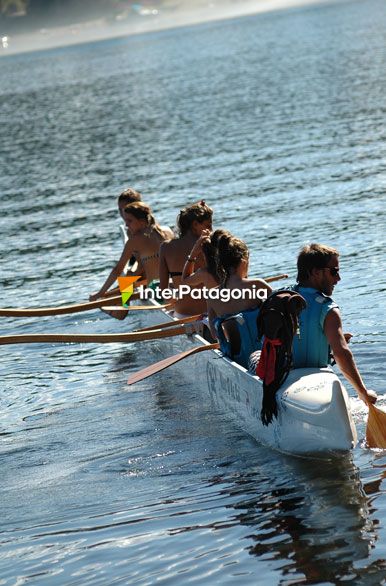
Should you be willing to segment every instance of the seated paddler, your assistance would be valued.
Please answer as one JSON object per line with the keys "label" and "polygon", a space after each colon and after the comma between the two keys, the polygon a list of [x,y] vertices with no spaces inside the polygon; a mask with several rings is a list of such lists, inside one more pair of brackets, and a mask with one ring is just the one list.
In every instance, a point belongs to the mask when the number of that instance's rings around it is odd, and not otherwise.
{"label": "seated paddler", "polygon": [[272,291],[271,287],[262,279],[248,279],[249,255],[247,245],[241,240],[226,232],[219,239],[217,245],[217,271],[220,283],[216,289],[212,289],[207,303],[210,330],[213,337],[219,340],[221,352],[247,369],[250,354],[261,347],[258,335],[256,322],[259,309],[263,301]]}
{"label": "seated paddler", "polygon": [[299,334],[294,336],[293,345],[293,368],[310,367],[326,367],[331,361],[332,355],[342,373],[355,389],[360,399],[367,403],[375,403],[378,398],[374,391],[368,390],[362,378],[347,342],[351,335],[343,333],[342,321],[339,308],[331,296],[335,287],[341,279],[339,261],[339,253],[336,249],[322,244],[313,243],[303,247],[298,255],[297,264],[297,284],[294,288],[306,301],[306,308],[300,313]]}
{"label": "seated paddler", "polygon": [[[145,271],[149,288],[153,283],[156,288],[156,282],[159,278],[159,252],[161,244],[165,241],[173,238],[173,232],[169,229],[164,229],[160,227],[153,216],[151,208],[146,204],[142,202],[135,202],[125,206],[123,213],[126,225],[130,234],[119,260],[113,268],[99,291],[90,297],[90,300],[98,299],[102,297],[116,281],[118,276],[122,275],[129,260],[133,255],[138,259]],[[128,313],[119,310],[117,311],[108,311],[109,314],[119,319],[123,319]]]}
{"label": "seated paddler", "polygon": [[[163,293],[171,287],[177,291],[182,283],[182,274],[185,263],[188,262],[196,270],[205,266],[203,255],[191,256],[192,249],[203,233],[212,229],[212,222],[213,210],[202,200],[199,202],[191,205],[181,210],[177,218],[178,238],[162,243],[160,250],[159,268],[160,288]],[[176,299],[173,303],[174,316],[179,318],[206,312],[206,303],[203,297],[194,297],[188,293]]]}

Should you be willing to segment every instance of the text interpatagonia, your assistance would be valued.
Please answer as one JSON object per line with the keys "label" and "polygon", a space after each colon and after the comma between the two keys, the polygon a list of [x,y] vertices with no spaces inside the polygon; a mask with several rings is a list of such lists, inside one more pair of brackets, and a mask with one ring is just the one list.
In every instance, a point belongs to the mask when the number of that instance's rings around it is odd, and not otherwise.
{"label": "text interpatagonia", "polygon": [[181,284],[176,288],[166,288],[162,290],[159,286],[152,288],[148,288],[141,284],[136,290],[139,294],[140,300],[156,300],[162,298],[163,300],[180,299],[187,296],[195,300],[220,300],[224,302],[243,299],[244,300],[263,300],[267,299],[267,290],[254,285],[249,289],[230,289],[217,287],[213,288],[209,288],[205,286],[201,288],[192,288],[188,285]]}

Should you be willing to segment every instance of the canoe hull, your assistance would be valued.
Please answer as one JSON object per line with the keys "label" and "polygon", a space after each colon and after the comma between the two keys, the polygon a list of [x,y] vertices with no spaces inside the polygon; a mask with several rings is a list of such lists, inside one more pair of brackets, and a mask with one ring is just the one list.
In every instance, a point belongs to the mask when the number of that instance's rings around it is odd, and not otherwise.
{"label": "canoe hull", "polygon": [[[239,427],[261,443],[283,452],[303,456],[319,453],[346,452],[352,449],[357,443],[357,433],[351,414],[349,399],[346,390],[331,368],[298,369],[291,371],[287,379],[276,395],[278,407],[278,416],[267,426],[263,426],[260,415],[263,395],[262,381],[231,360],[222,356],[220,352],[215,350],[208,350],[182,361],[171,368],[179,368],[179,374],[208,392],[217,408],[232,418]],[[200,335],[192,335],[166,339],[162,341],[163,356],[167,347],[168,355],[207,343]],[[168,313],[160,312],[147,312],[147,325],[170,320]]]}
{"label": "canoe hull", "polygon": [[293,370],[277,394],[278,416],[267,426],[263,426],[260,415],[262,404],[263,390],[261,380],[250,374],[227,359],[221,358],[221,368],[211,360],[206,361],[207,387],[215,403],[218,407],[236,415],[237,421],[241,427],[258,441],[283,452],[301,455],[319,452],[335,452],[348,451],[354,447],[357,441],[356,429],[351,416],[347,392],[335,374],[330,369],[301,369]]}

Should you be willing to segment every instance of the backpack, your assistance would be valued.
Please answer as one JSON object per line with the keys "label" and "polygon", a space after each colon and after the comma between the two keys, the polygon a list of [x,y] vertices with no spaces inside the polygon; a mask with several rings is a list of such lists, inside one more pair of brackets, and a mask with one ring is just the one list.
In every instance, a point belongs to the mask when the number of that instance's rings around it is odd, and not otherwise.
{"label": "backpack", "polygon": [[274,292],[263,302],[257,320],[257,325],[260,338],[264,336],[263,346],[258,364],[256,368],[256,375],[263,380],[263,397],[261,415],[263,425],[268,426],[272,421],[273,417],[277,417],[277,407],[275,395],[277,391],[286,379],[292,366],[292,344],[294,336],[298,329],[299,315],[306,306],[306,301],[300,294],[291,290],[283,289]]}

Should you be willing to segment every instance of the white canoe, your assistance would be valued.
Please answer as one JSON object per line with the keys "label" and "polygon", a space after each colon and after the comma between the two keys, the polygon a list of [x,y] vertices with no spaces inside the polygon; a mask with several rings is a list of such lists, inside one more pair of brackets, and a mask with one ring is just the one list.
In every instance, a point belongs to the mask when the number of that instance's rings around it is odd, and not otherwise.
{"label": "white canoe", "polygon": [[[209,350],[189,357],[171,368],[179,368],[179,374],[183,373],[187,380],[207,390],[218,408],[230,415],[236,424],[258,441],[279,451],[296,455],[349,451],[357,444],[357,436],[355,425],[352,418],[347,391],[331,368],[314,368],[294,369],[277,393],[278,417],[268,426],[263,425],[260,416],[263,392],[261,380],[233,361],[225,357],[217,350]],[[168,354],[177,353],[197,345],[209,344],[199,335],[195,334],[191,336],[164,339],[161,343],[168,349]],[[173,320],[166,310],[146,312],[146,326]],[[158,376],[162,377],[162,371]]]}

